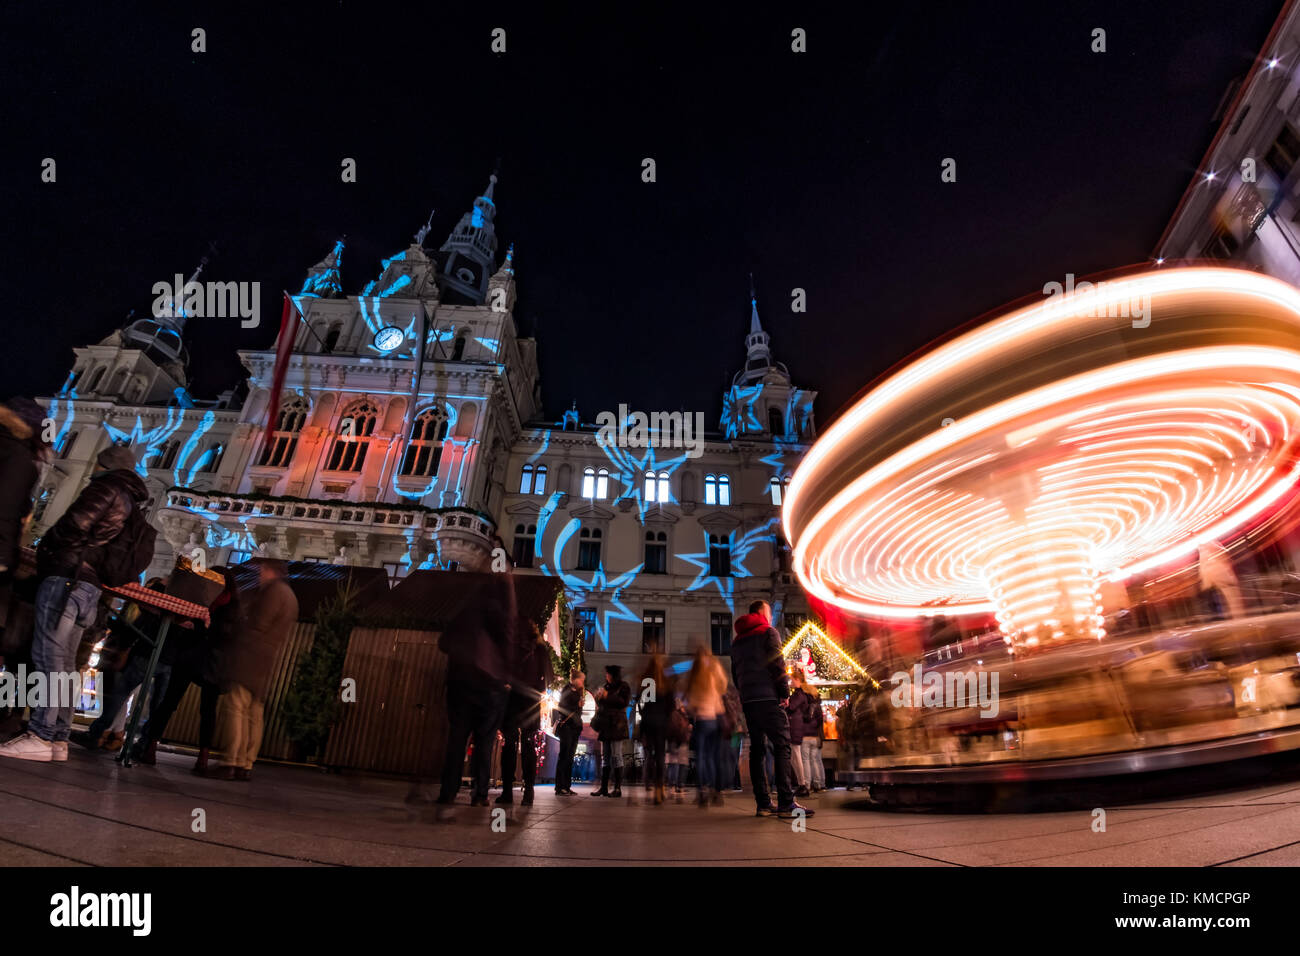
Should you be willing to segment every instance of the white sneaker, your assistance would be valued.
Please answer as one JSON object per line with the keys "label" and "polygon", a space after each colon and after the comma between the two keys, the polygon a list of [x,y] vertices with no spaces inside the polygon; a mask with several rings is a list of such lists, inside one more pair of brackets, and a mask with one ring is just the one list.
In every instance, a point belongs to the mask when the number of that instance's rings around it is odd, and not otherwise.
{"label": "white sneaker", "polygon": [[29,731],[0,745],[0,757],[5,757],[43,762],[50,762],[53,758],[53,744],[42,739]]}
{"label": "white sneaker", "polygon": [[65,762],[68,760],[69,746],[67,741],[53,741],[51,744],[51,760],[57,762]]}

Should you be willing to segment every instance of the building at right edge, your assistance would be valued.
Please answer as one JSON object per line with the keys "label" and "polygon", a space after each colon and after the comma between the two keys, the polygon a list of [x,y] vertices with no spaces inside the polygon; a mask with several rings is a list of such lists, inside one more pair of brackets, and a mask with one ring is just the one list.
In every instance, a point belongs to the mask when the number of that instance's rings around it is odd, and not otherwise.
{"label": "building at right edge", "polygon": [[1217,132],[1153,253],[1158,265],[1186,260],[1219,259],[1252,268],[1300,287],[1300,6],[1290,0],[1280,15],[1248,74],[1226,89],[1216,120],[1221,121]]}

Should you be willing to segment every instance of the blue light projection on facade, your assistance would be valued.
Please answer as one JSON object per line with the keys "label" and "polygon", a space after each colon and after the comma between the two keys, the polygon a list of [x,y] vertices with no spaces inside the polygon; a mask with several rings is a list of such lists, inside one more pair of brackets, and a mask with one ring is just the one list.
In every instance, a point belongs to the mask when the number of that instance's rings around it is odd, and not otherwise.
{"label": "blue light projection on facade", "polygon": [[328,297],[341,295],[343,290],[339,270],[344,244],[340,239],[335,245],[330,255],[325,261],[329,262],[333,258],[333,264],[321,273],[307,276],[299,295],[315,297]]}
{"label": "blue light projection on facade", "polygon": [[209,409],[205,414],[199,425],[191,435],[179,453],[173,476],[174,485],[187,487],[191,485],[198,470],[208,459],[210,451],[196,460],[187,475],[183,483],[180,477],[181,469],[197,447],[201,438],[212,426],[215,421],[215,413]]}
{"label": "blue light projection on facade", "polygon": [[746,563],[758,545],[766,543],[774,544],[776,539],[772,530],[777,523],[777,518],[770,518],[761,525],[737,537],[737,531],[733,529],[728,535],[731,574],[727,576],[718,576],[710,574],[708,531],[704,531],[704,552],[688,554],[678,553],[676,557],[696,567],[699,572],[693,582],[684,589],[688,592],[698,590],[713,584],[733,615],[735,611],[734,599],[735,579],[755,576],[747,567]]}
{"label": "blue light projection on facade", "polygon": [[138,415],[129,433],[115,427],[106,422],[102,423],[113,442],[144,447],[144,451],[136,465],[136,471],[142,477],[147,477],[148,473],[144,463],[183,423],[182,410],[171,406],[167,411],[167,420],[161,425],[145,431]]}
{"label": "blue light projection on facade", "polygon": [[[392,490],[398,495],[411,500],[420,500],[432,493],[439,480],[438,474],[431,476],[423,488],[417,491],[404,490],[398,486],[400,464],[406,454],[403,448],[398,457],[398,465],[392,476],[391,483]],[[407,413],[401,434],[406,436],[412,414],[422,414],[431,407],[441,407],[446,416],[448,433],[453,430],[458,419],[458,409],[449,402],[435,402],[430,405],[418,407],[418,411]],[[454,440],[446,439],[443,444],[449,447],[454,447]]]}
{"label": "blue light projection on facade", "polygon": [[764,386],[760,383],[752,386],[733,385],[724,398],[721,422],[726,438],[731,439],[749,432],[762,432],[763,428],[756,415],[755,404]]}

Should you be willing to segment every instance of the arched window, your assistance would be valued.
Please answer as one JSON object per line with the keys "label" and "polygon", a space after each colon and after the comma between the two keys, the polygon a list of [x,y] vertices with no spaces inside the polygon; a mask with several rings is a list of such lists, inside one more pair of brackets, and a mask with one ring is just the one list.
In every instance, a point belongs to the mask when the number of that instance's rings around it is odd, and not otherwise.
{"label": "arched window", "polygon": [[594,571],[599,570],[602,532],[597,528],[583,528],[580,533],[578,562],[577,569]]}
{"label": "arched window", "polygon": [[453,348],[452,361],[458,361],[463,359],[466,343],[466,339],[464,335],[460,335],[454,340]]}
{"label": "arched window", "polygon": [[727,506],[731,505],[730,482],[729,476],[723,475],[718,476],[718,504],[722,506]]}
{"label": "arched window", "polygon": [[604,468],[597,470],[588,466],[584,471],[582,487],[582,497],[592,499],[602,500],[608,496],[608,471]]}
{"label": "arched window", "polygon": [[515,529],[513,546],[514,562],[515,566],[521,568],[532,568],[535,552],[536,525],[517,524]]}
{"label": "arched window", "polygon": [[260,466],[284,467],[289,464],[293,456],[300,431],[305,423],[308,409],[306,401],[301,398],[295,398],[283,404],[278,414],[274,431],[269,441],[264,444],[258,462]]}
{"label": "arched window", "polygon": [[731,575],[730,563],[731,549],[730,540],[728,536],[712,534],[709,537],[709,575],[717,577],[727,577]]}
{"label": "arched window", "polygon": [[717,505],[717,476],[708,473],[705,477],[705,505]]}
{"label": "arched window", "polygon": [[324,339],[322,350],[323,353],[332,353],[337,345],[341,334],[341,325],[334,325],[327,333]]}
{"label": "arched window", "polygon": [[531,464],[526,464],[522,467],[519,493],[524,494],[531,494],[534,469]]}
{"label": "arched window", "polygon": [[783,495],[783,486],[781,481],[778,477],[774,476],[770,480],[770,491],[772,504],[778,506],[782,505]]}
{"label": "arched window", "polygon": [[768,409],[769,427],[769,431],[774,436],[785,435],[785,428],[782,415],[780,409],[772,407]]}
{"label": "arched window", "polygon": [[223,445],[219,443],[213,443],[205,453],[200,470],[201,473],[216,473],[219,469],[224,451]]}
{"label": "arched window", "polygon": [[180,441],[174,440],[164,445],[162,460],[160,467],[165,469],[174,467],[176,457],[180,447]]}
{"label": "arched window", "polygon": [[348,472],[361,472],[378,416],[377,408],[369,402],[361,401],[349,406],[340,418],[338,432],[331,449],[326,470]]}
{"label": "arched window", "polygon": [[664,503],[671,500],[669,477],[668,472],[661,472],[657,474],[648,470],[645,474],[644,496],[645,502],[657,502]]}
{"label": "arched window", "polygon": [[86,387],[86,393],[95,392],[107,369],[106,367],[99,367],[94,371],[89,380]]}
{"label": "arched window", "polygon": [[543,465],[537,465],[535,471],[533,489],[533,494],[544,494],[546,489],[547,466]]}
{"label": "arched window", "polygon": [[645,537],[645,548],[644,571],[647,573],[662,574],[666,573],[666,559],[667,549],[665,532],[647,531]]}
{"label": "arched window", "polygon": [[58,459],[67,459],[77,439],[79,433],[75,431],[68,433],[64,436],[59,448]]}
{"label": "arched window", "polygon": [[417,418],[403,460],[400,471],[400,475],[431,477],[437,475],[444,441],[447,435],[449,423],[443,410],[439,408],[430,408],[422,412]]}

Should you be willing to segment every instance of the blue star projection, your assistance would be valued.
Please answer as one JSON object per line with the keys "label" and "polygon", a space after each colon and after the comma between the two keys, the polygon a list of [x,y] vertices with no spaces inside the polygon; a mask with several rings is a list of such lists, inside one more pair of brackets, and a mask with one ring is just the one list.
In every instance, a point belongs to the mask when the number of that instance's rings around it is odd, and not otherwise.
{"label": "blue star projection", "polygon": [[734,616],[735,610],[734,597],[735,579],[755,576],[745,565],[758,544],[766,543],[775,544],[776,536],[772,529],[777,525],[777,518],[770,518],[760,526],[737,536],[738,532],[734,529],[728,533],[728,543],[730,554],[730,576],[714,576],[710,572],[708,531],[702,532],[704,539],[704,548],[703,552],[687,554],[678,553],[676,557],[696,567],[699,572],[694,580],[685,590],[694,591],[713,585]]}

